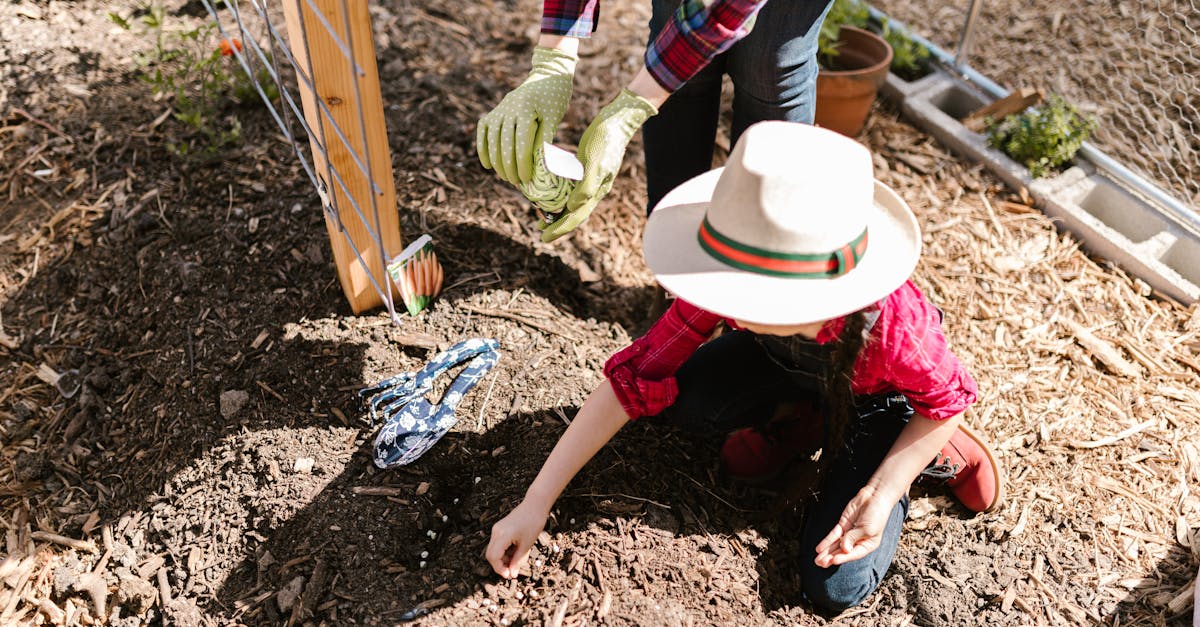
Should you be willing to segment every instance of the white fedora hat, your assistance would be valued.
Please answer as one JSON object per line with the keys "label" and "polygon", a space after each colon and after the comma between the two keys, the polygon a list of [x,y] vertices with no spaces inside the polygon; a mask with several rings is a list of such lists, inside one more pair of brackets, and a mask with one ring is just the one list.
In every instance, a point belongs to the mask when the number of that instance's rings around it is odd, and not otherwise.
{"label": "white fedora hat", "polygon": [[648,219],[644,235],[645,260],[663,288],[694,305],[726,317],[752,323],[786,325],[822,321],[857,311],[889,295],[911,275],[920,256],[921,239],[914,213],[892,189],[873,178],[872,156],[864,146],[835,132],[799,123],[770,121],[756,124],[746,129],[724,167],[686,181],[661,200]]}

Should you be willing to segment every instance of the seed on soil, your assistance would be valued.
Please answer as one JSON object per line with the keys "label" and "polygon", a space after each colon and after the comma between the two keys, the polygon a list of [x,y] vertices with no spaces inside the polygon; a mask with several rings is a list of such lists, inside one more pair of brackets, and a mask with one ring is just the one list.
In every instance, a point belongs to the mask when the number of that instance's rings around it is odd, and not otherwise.
{"label": "seed on soil", "polygon": [[219,401],[219,410],[222,417],[227,419],[232,417],[238,413],[249,399],[248,393],[242,390],[228,390],[220,394]]}
{"label": "seed on soil", "polygon": [[422,551],[420,555],[421,558],[423,559],[428,557],[429,556],[429,552],[427,551]]}
{"label": "seed on soil", "polygon": [[419,568],[425,568],[427,562],[423,560],[419,562]]}
{"label": "seed on soil", "polygon": [[477,484],[481,481],[481,477],[477,476],[474,479],[474,483]]}
{"label": "seed on soil", "polygon": [[311,472],[313,470],[315,463],[315,459],[306,457],[296,458],[294,465],[294,471],[298,473],[306,474]]}

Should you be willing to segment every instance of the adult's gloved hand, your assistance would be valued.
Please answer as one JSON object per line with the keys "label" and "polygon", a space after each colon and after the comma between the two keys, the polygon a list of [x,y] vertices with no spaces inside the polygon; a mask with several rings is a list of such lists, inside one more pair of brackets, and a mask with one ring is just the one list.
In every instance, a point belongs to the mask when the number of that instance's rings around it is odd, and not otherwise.
{"label": "adult's gloved hand", "polygon": [[477,152],[481,163],[485,168],[494,169],[499,176],[514,185],[529,181],[533,173],[533,153],[535,142],[551,142],[569,104],[577,57],[573,54],[546,47],[536,47],[533,54],[532,69],[524,82],[507,94],[497,106],[480,120],[477,126]]}
{"label": "adult's gloved hand", "polygon": [[624,88],[615,99],[603,108],[585,131],[580,141],[577,154],[584,167],[584,178],[577,183],[567,201],[566,208],[557,220],[543,227],[542,240],[548,242],[567,234],[588,218],[595,207],[610,190],[622,163],[626,147],[633,135],[646,120],[659,112],[652,103]]}

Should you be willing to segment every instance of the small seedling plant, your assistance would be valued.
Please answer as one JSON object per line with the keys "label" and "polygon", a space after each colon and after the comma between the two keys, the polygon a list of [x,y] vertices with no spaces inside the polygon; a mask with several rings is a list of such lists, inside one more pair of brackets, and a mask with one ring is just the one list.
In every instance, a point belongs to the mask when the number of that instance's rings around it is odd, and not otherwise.
{"label": "small seedling plant", "polygon": [[167,99],[174,118],[191,130],[188,136],[167,143],[169,149],[180,155],[199,153],[210,157],[241,141],[241,124],[236,111],[237,106],[261,102],[256,83],[271,100],[278,98],[278,91],[266,68],[261,67],[252,79],[234,56],[243,49],[240,39],[221,39],[216,22],[208,21],[194,28],[171,26],[161,4],[148,4],[129,18],[110,12],[108,16],[110,20],[125,30],[139,32],[153,39],[153,45],[148,51],[136,53],[132,59],[139,78],[151,87],[157,99]]}
{"label": "small seedling plant", "polygon": [[1042,177],[1070,161],[1095,128],[1095,120],[1084,115],[1058,94],[1051,94],[1045,103],[1005,117],[999,121],[989,120],[987,126],[988,142],[1028,168],[1033,177]]}

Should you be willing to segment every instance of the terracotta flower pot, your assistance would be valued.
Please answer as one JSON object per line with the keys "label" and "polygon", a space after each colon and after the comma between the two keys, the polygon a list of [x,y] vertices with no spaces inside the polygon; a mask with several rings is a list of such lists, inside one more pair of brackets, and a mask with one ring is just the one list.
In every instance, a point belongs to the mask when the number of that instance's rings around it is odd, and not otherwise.
{"label": "terracotta flower pot", "polygon": [[854,138],[862,130],[879,88],[885,81],[893,55],[890,45],[880,36],[865,30],[849,26],[842,26],[838,38],[838,54],[832,61],[833,68],[820,70],[817,81],[815,124]]}

